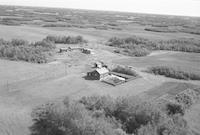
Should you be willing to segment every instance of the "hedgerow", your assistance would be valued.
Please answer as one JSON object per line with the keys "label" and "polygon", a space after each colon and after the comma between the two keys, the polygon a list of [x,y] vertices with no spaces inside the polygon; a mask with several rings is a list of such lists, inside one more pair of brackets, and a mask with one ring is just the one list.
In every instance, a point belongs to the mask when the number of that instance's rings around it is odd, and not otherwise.
{"label": "hedgerow", "polygon": [[111,70],[114,72],[120,73],[128,75],[135,76],[135,77],[139,75],[135,72],[135,71],[128,67],[118,66],[113,69]]}
{"label": "hedgerow", "polygon": [[193,39],[189,38],[173,39],[167,40],[150,40],[148,39],[135,36],[131,36],[133,37],[122,38],[114,37],[109,39],[107,43],[107,45],[114,47],[120,48],[124,50],[125,51],[120,51],[119,49],[119,53],[120,53],[132,56],[145,56],[149,54],[152,50],[163,50],[176,51],[189,52],[200,53],[200,40]]}
{"label": "hedgerow", "polygon": [[189,80],[200,80],[200,74],[191,72],[178,69],[174,67],[162,66],[154,66],[156,67],[152,67],[148,68],[147,72],[152,73],[156,75],[163,75],[167,77],[178,79]]}

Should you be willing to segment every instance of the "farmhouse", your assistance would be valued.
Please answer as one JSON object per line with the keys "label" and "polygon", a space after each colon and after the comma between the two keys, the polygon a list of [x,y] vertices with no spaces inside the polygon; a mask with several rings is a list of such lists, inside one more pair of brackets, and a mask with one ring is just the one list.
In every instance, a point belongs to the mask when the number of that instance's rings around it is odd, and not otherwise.
{"label": "farmhouse", "polygon": [[87,77],[94,80],[100,80],[105,77],[109,75],[109,70],[108,69],[103,67],[104,68],[98,68],[95,70],[87,73]]}

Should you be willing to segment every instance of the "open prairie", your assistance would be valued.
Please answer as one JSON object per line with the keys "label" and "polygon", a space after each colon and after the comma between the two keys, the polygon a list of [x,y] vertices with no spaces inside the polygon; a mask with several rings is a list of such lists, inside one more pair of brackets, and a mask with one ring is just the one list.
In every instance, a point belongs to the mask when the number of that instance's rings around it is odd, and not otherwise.
{"label": "open prairie", "polygon": [[[195,29],[200,31],[200,18],[179,17],[171,16],[162,16],[139,14],[112,12],[88,11],[82,10],[41,8],[25,7],[14,7],[0,6],[0,38],[5,40],[20,39],[26,40],[32,42],[40,41],[49,35],[64,36],[82,36],[88,43],[68,44],[57,44],[50,62],[40,64],[21,60],[13,60],[6,57],[0,57],[0,135],[30,135],[29,127],[32,125],[31,113],[33,108],[42,104],[53,101],[58,101],[62,100],[67,96],[71,99],[78,99],[83,96],[100,95],[109,95],[114,98],[122,96],[139,96],[151,99],[159,97],[170,91],[181,91],[190,88],[196,88],[200,87],[200,80],[183,80],[151,74],[144,72],[148,67],[157,66],[168,66],[175,67],[182,70],[196,74],[200,74],[200,53],[178,51],[162,50],[151,50],[149,55],[141,57],[136,57],[125,55],[118,53],[114,53],[115,47],[108,46],[107,42],[110,38],[115,37],[123,38],[135,36],[141,37],[156,42],[160,40],[182,39],[191,40],[195,40],[195,46],[200,47],[200,35],[185,31],[184,27],[192,25]],[[129,66],[140,76],[136,79],[122,84],[115,87],[97,80],[88,80],[84,78],[93,65],[96,61],[102,61],[110,66],[117,65]],[[185,114],[186,119],[190,124],[196,135],[200,134],[199,126],[200,122],[199,117],[199,102]],[[157,32],[144,29],[155,24],[162,25],[163,23],[177,32]],[[64,47],[78,47],[89,48],[92,54],[85,54],[77,50],[59,53],[58,50]],[[10,9],[13,12],[6,12]],[[187,28],[193,31],[194,28]],[[193,113],[198,119],[194,118]]]}

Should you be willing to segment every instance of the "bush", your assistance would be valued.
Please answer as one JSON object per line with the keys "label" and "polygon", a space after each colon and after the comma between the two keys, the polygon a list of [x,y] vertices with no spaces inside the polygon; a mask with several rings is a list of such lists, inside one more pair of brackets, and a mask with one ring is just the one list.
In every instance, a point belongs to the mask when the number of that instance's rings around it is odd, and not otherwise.
{"label": "bush", "polygon": [[75,102],[70,102],[72,103],[64,104],[55,104],[45,105],[36,109],[33,113],[32,115],[34,123],[32,127],[30,127],[32,135],[116,135],[115,130],[112,124],[108,122],[103,118],[96,118],[91,116],[89,111],[87,111],[84,107],[84,106],[79,103]]}
{"label": "bush", "polygon": [[198,101],[199,97],[199,93],[197,91],[190,89],[188,89],[184,91],[178,94],[177,94],[175,98],[177,102],[181,104],[186,108],[188,108],[192,105],[197,101]]}
{"label": "bush", "polygon": [[38,47],[39,47],[43,50],[41,51],[50,51],[56,48],[55,44],[49,40],[45,40],[44,38],[44,40],[36,42],[33,44],[32,45],[37,48]]}
{"label": "bush", "polygon": [[86,43],[87,41],[85,39],[84,40],[82,36],[50,36],[50,35],[45,38],[45,39],[53,42],[57,44],[73,44]]}
{"label": "bush", "polygon": [[140,38],[140,37],[133,36],[133,37],[124,38],[120,38],[114,37],[110,39],[109,38],[108,45],[111,46],[121,48],[125,49],[124,50],[123,52],[118,52],[120,53],[131,56],[142,57],[140,56],[145,56],[151,53],[150,49],[148,47],[149,45],[154,44],[154,43],[144,38]]}
{"label": "bush", "polygon": [[149,123],[149,124],[146,125],[141,127],[137,132],[136,135],[193,135],[187,123],[181,115],[174,115],[170,117],[167,117],[161,121],[158,125]]}
{"label": "bush", "polygon": [[168,103],[166,106],[168,114],[171,115],[179,114],[184,115],[185,111],[182,105],[181,104],[173,103]]}
{"label": "bush", "polygon": [[120,73],[128,75],[135,76],[135,77],[139,75],[135,72],[135,71],[128,67],[117,66],[117,67],[111,70],[114,72]]}
{"label": "bush", "polygon": [[34,43],[30,43],[27,41],[18,39],[14,39],[10,41],[6,41],[1,39],[0,42],[0,57],[6,58],[12,60],[21,60],[29,62],[40,63],[46,63],[48,60],[50,56],[54,48],[55,50],[55,46],[52,42],[48,41],[45,40]]}
{"label": "bush", "polygon": [[162,113],[155,108],[152,104],[149,104],[143,101],[137,102],[139,101],[127,98],[119,98],[115,100],[111,99],[113,98],[102,96],[104,97],[95,96],[91,96],[93,97],[85,97],[80,100],[80,102],[84,104],[87,109],[91,111],[94,110],[99,110],[103,111],[106,118],[114,118],[115,120],[111,123],[116,123],[116,121],[117,119],[118,123],[117,125],[121,125],[122,123],[122,128],[126,133],[133,134],[131,133],[136,133],[139,128],[143,125],[145,125],[149,123],[150,122],[157,123],[161,118]]}
{"label": "bush", "polygon": [[182,116],[178,115],[173,115],[175,116],[169,117],[167,118],[162,121],[157,128],[157,134],[160,135],[167,135],[165,134],[172,135],[192,135],[192,133],[191,133],[188,125],[187,124],[187,123]]}
{"label": "bush", "polygon": [[134,49],[127,49],[123,50],[124,53],[123,54],[130,56],[134,56],[139,57],[146,56],[150,54],[150,51],[148,49],[139,47],[135,47]]}
{"label": "bush", "polygon": [[114,50],[115,53],[120,53],[120,50]]}
{"label": "bush", "polygon": [[132,101],[128,99],[124,99],[117,103],[115,112],[114,113],[114,117],[122,122],[122,126],[125,131],[130,134],[135,133],[133,134],[137,134],[138,130],[143,126],[145,126],[149,123],[156,123],[158,124],[161,120],[163,116],[162,112],[153,105],[151,103],[147,103],[143,101],[141,103],[141,99],[139,102],[137,101],[132,100]]}
{"label": "bush", "polygon": [[[109,39],[107,43],[110,47],[111,46],[119,48],[122,48],[128,51],[126,52],[130,52],[126,54],[133,56],[143,56],[147,55],[153,50],[165,50],[176,51],[189,52],[200,53],[200,40],[193,39],[189,38],[173,39],[169,40],[165,40],[151,41],[151,40],[135,36],[131,37],[123,38],[119,38],[115,37]],[[134,54],[140,54],[138,55],[132,55]],[[164,29],[166,29],[165,27]],[[131,53],[132,52],[134,53]]]}
{"label": "bush", "polygon": [[104,111],[106,116],[112,116],[112,115],[114,108],[114,101],[111,97],[107,96],[92,96],[88,97],[83,97],[78,101],[85,106],[87,110],[93,111],[96,110],[102,110]]}
{"label": "bush", "polygon": [[200,74],[189,72],[184,71],[180,70],[179,70],[175,68],[164,66],[155,66],[157,67],[152,67],[147,70],[147,72],[152,73],[156,75],[164,75],[164,76],[178,79],[189,80],[189,79],[192,80],[200,80]]}
{"label": "bush", "polygon": [[115,37],[111,38],[108,40],[108,44],[109,46],[113,46],[122,48],[126,45],[143,45],[152,44],[154,43],[149,40],[144,38],[143,38],[135,36],[131,36],[133,37],[121,38],[119,38]]}
{"label": "bush", "polygon": [[156,126],[149,123],[147,125],[141,126],[141,128],[137,131],[137,135],[158,135]]}
{"label": "bush", "polygon": [[12,46],[17,46],[28,45],[28,41],[27,41],[20,39],[12,39],[11,42]]}
{"label": "bush", "polygon": [[164,41],[164,40],[159,41],[155,44],[154,45],[153,47],[152,45],[152,49],[157,50],[167,50],[176,51],[189,52],[200,53],[200,42],[199,40],[191,39],[181,38],[183,39],[173,39]]}

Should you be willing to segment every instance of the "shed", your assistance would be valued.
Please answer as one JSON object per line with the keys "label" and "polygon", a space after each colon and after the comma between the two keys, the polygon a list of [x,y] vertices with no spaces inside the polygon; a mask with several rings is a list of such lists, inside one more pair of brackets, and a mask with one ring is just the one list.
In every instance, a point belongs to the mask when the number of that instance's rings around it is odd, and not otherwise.
{"label": "shed", "polygon": [[87,73],[87,77],[94,80],[100,80],[105,77],[109,75],[109,70],[108,69],[103,67],[104,68],[98,68],[95,70]]}
{"label": "shed", "polygon": [[89,54],[91,54],[91,51],[88,49],[83,48],[82,51],[82,53]]}
{"label": "shed", "polygon": [[64,52],[71,51],[71,47],[67,47],[69,48],[60,48],[60,52],[59,50],[60,53]]}
{"label": "shed", "polygon": [[103,66],[102,67],[102,62],[95,62],[94,65],[95,68],[102,68]]}

